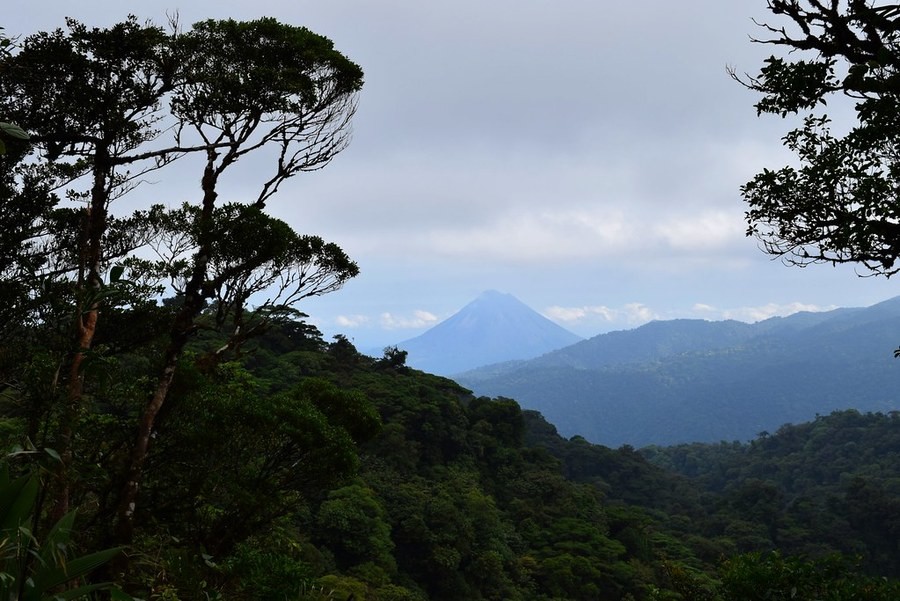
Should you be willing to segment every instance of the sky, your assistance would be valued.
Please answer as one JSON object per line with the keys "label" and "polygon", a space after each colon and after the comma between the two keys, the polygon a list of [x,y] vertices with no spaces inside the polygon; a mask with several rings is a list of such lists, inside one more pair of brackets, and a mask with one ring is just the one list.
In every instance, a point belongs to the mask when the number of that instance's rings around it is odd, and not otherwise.
{"label": "sky", "polygon": [[[176,12],[184,25],[208,18],[252,19],[268,15],[332,38],[337,49],[362,66],[366,75],[349,147],[322,171],[291,178],[267,207],[302,233],[316,234],[341,246],[359,265],[362,273],[338,292],[298,305],[328,338],[342,332],[361,349],[377,348],[412,338],[449,316],[489,288],[511,294],[557,323],[584,337],[637,326],[654,319],[687,318],[757,320],[798,311],[870,305],[900,294],[892,280],[858,277],[852,266],[788,267],[759,251],[757,240],[746,237],[740,186],[765,167],[778,168],[792,160],[779,141],[792,122],[755,114],[756,96],[733,81],[727,70],[755,74],[773,48],[751,43],[750,36],[762,34],[753,20],[774,22],[763,0],[700,0],[603,3],[595,0],[431,0],[253,0],[146,0],[139,2],[32,0],[3,15],[5,32],[14,36],[63,26],[66,15],[98,27],[121,21],[128,13],[163,24]],[[193,175],[160,181],[134,197],[177,205],[197,192]],[[240,200],[249,183],[232,180],[221,196]]]}

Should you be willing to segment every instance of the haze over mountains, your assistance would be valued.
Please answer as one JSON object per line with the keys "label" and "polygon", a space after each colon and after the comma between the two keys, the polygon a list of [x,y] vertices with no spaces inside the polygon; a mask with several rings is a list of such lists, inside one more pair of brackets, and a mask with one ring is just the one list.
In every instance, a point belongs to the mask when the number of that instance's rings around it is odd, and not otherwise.
{"label": "haze over mountains", "polygon": [[851,408],[886,412],[900,409],[900,361],[891,354],[900,343],[900,297],[870,307],[818,313],[801,313],[751,324],[734,321],[677,320],[652,322],[636,329],[604,334],[530,360],[487,366],[454,377],[477,394],[514,398],[525,408],[538,410],[565,435],[579,434],[593,442],[611,446],[626,444],[637,446],[699,441],[748,440],[763,431],[773,431],[784,424],[802,422],[834,410]]}
{"label": "haze over mountains", "polygon": [[481,366],[509,360],[534,358],[547,352],[574,344],[583,339],[536,312],[511,295],[491,290],[485,292],[452,316],[417,337],[398,344],[398,348],[408,351],[407,364],[417,369],[440,375],[450,375]]}

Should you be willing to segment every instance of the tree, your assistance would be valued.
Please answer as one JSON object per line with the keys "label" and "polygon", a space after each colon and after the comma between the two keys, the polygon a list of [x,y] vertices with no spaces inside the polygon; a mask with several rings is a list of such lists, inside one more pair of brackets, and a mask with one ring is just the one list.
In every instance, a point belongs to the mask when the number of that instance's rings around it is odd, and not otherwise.
{"label": "tree", "polygon": [[[268,253],[246,246],[230,246],[225,253],[227,266],[211,276],[215,268],[218,182],[228,168],[253,151],[273,147],[277,150],[274,173],[261,183],[259,193],[247,209],[257,217],[282,182],[298,173],[322,168],[347,145],[349,122],[355,111],[355,95],[363,83],[360,68],[334,50],[330,41],[303,28],[284,25],[269,17],[252,22],[208,21],[196,24],[191,32],[175,38],[174,46],[185,78],[172,96],[171,112],[178,121],[177,141],[190,130],[204,143],[206,160],[201,182],[202,200],[196,219],[196,244],[183,289],[183,305],[173,321],[170,340],[155,388],[144,409],[119,510],[120,539],[128,540],[133,526],[133,509],[155,419],[166,399],[181,352],[195,329],[194,320],[208,299],[219,293],[227,280],[241,280],[268,263],[283,266],[297,274],[294,300],[329,292],[357,273],[357,267],[341,253],[321,263],[330,274],[322,285],[310,284],[303,266],[310,261],[309,240],[270,249]],[[273,232],[274,221],[263,218],[243,240],[262,240]]]}
{"label": "tree", "polygon": [[[139,176],[170,161],[169,149],[136,150],[159,139],[159,112],[163,98],[175,86],[177,65],[169,49],[168,36],[158,27],[140,25],[132,18],[109,29],[90,29],[72,19],[67,22],[69,30],[35,34],[26,38],[18,51],[4,58],[0,84],[3,112],[31,132],[33,144],[43,152],[45,178],[51,180],[50,189],[65,188],[67,198],[84,203],[84,209],[58,208],[55,220],[41,214],[33,237],[44,235],[51,259],[42,264],[39,272],[26,274],[34,279],[60,274],[74,281],[74,345],[60,370],[66,374],[66,405],[56,445],[62,457],[57,507],[58,516],[68,511],[73,428],[82,409],[83,385],[83,364],[92,347],[101,305],[105,273],[112,262],[141,244],[140,236],[129,244],[109,245],[106,236],[110,223],[110,203],[129,189]],[[54,237],[51,222],[67,224]],[[132,165],[140,166],[136,175],[128,172]]]}
{"label": "tree", "polygon": [[722,567],[722,598],[727,601],[783,600],[800,599],[864,599],[874,601],[896,599],[900,589],[900,585],[895,581],[861,575],[853,561],[839,555],[813,560],[791,556],[785,557],[775,552],[767,554],[754,553],[737,556],[726,561]]}
{"label": "tree", "polygon": [[393,345],[384,348],[382,358],[377,361],[377,365],[385,369],[401,371],[405,370],[408,351],[402,350]]}
{"label": "tree", "polygon": [[[34,244],[39,261],[12,272],[31,287],[22,297],[34,296],[57,281],[69,306],[73,333],[53,378],[65,392],[53,442],[62,458],[56,493],[58,515],[68,510],[74,459],[72,451],[80,418],[86,410],[85,387],[91,385],[85,366],[96,354],[95,343],[100,321],[117,306],[132,310],[152,304],[161,289],[179,292],[158,332],[165,340],[157,345],[145,403],[136,418],[135,437],[123,476],[117,522],[118,540],[130,541],[134,510],[151,436],[185,348],[198,330],[197,318],[210,303],[217,304],[216,323],[233,327],[223,351],[207,354],[213,364],[260,326],[242,327],[250,295],[277,290],[256,315],[272,314],[304,298],[336,290],[359,270],[341,249],[314,236],[302,236],[263,211],[283,181],[299,173],[323,168],[346,146],[362,78],[361,68],[336,51],[329,39],[267,17],[252,22],[204,21],[183,33],[175,23],[170,32],[132,18],[107,29],[92,29],[70,19],[66,29],[29,35],[11,51],[0,55],[0,114],[29,132],[34,153],[24,159],[21,171],[11,172],[9,190],[25,190],[29,172],[39,171],[43,186],[63,195],[68,203],[49,193],[51,204],[28,214],[22,236]],[[183,155],[203,155],[199,202],[177,209],[155,208],[120,217],[112,213],[114,202],[132,190],[148,172],[164,169]],[[258,191],[241,203],[219,204],[219,187],[232,166],[254,153],[271,158],[269,173],[261,166]],[[158,260],[146,260],[147,251],[158,254]]]}
{"label": "tree", "polygon": [[321,504],[316,519],[316,526],[319,536],[333,553],[339,566],[344,569],[369,562],[389,574],[397,569],[391,553],[395,544],[391,541],[391,531],[384,508],[374,491],[359,484],[352,484],[330,492],[327,499]]}
{"label": "tree", "polygon": [[268,525],[298,510],[304,499],[312,498],[353,474],[358,466],[356,445],[375,435],[381,423],[376,411],[362,394],[341,390],[323,379],[307,378],[290,390],[274,395],[261,395],[261,384],[237,363],[224,363],[208,376],[192,373],[190,392],[178,396],[179,409],[191,419],[165,421],[156,431],[153,456],[147,463],[152,476],[143,488],[146,505],[137,509],[140,523],[165,524],[166,531],[183,540],[199,541],[207,552],[221,558],[231,552],[237,543],[264,532]]}
{"label": "tree", "polygon": [[[892,275],[900,271],[900,203],[900,39],[900,5],[877,6],[871,0],[767,0],[769,11],[787,19],[787,25],[759,24],[767,36],[754,41],[782,47],[797,57],[789,61],[772,55],[755,78],[731,75],[764,97],[755,105],[759,114],[804,114],[802,125],[785,135],[783,144],[797,155],[799,164],[761,172],[741,188],[747,204],[748,235],[757,236],[766,252],[780,257],[788,264],[804,266],[814,263],[852,263],[861,266],[864,275]],[[844,134],[835,133],[830,118],[816,110],[843,95],[855,105],[856,121]]]}

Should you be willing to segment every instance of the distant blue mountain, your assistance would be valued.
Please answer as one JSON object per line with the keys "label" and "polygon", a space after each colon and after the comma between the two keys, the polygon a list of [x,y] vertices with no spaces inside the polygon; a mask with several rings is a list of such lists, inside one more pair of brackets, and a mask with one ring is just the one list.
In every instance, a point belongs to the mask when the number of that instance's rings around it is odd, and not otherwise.
{"label": "distant blue mountain", "polygon": [[455,314],[419,336],[398,344],[398,348],[408,351],[407,364],[417,369],[441,375],[451,375],[484,365],[513,360],[525,360],[579,342],[581,338],[544,317],[511,295],[493,291],[486,291]]}
{"label": "distant blue mountain", "polygon": [[900,345],[900,297],[870,307],[798,314],[749,324],[732,321],[675,320],[653,322],[632,330],[604,334],[534,359],[482,368],[454,376],[458,382],[480,395],[513,397],[525,408],[538,410],[565,435],[579,434],[593,442],[611,446],[749,440],[762,431],[773,431],[786,423],[804,422],[842,408],[869,411],[900,411],[900,359],[893,359],[893,350]]}

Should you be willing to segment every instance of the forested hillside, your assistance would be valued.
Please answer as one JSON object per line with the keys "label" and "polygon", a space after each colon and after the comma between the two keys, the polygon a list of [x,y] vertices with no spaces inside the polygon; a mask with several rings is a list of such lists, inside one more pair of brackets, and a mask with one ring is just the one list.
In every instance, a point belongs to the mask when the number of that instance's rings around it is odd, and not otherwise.
{"label": "forested hillside", "polygon": [[895,577],[900,576],[897,542],[900,538],[900,414],[864,414],[850,410],[817,417],[813,422],[780,427],[774,434],[763,433],[749,444],[723,443],[713,445],[687,444],[670,447],[649,447],[641,451],[652,463],[688,477],[697,487],[710,494],[701,500],[706,517],[694,523],[705,536],[727,539],[739,550],[762,547],[777,548],[787,553],[817,556],[834,550],[861,555],[868,569]]}
{"label": "forested hillside", "polygon": [[[238,353],[212,366],[199,348],[226,340],[210,334],[193,344],[176,385],[178,399],[161,419],[135,517],[136,535],[125,561],[113,562],[117,584],[141,598],[200,599],[209,595],[246,599],[430,599],[740,599],[729,592],[764,573],[794,568],[780,556],[739,555],[747,552],[776,550],[823,559],[833,552],[863,556],[862,563],[797,563],[812,574],[840,574],[843,582],[865,583],[871,575],[897,576],[895,488],[900,480],[900,422],[896,417],[845,413],[782,429],[753,443],[614,450],[574,438],[566,441],[536,412],[522,411],[514,400],[475,398],[451,381],[406,368],[403,355],[390,348],[380,360],[360,355],[344,337],[326,344],[313,328],[295,319],[281,319],[247,342]],[[72,501],[78,509],[78,549],[100,549],[110,537],[109,517],[119,485],[114,475],[129,437],[130,405],[124,391],[142,365],[142,353],[135,350],[91,363],[107,384],[90,389],[96,405],[84,418],[75,456],[82,458]],[[29,426],[28,405],[7,390],[3,410],[4,445],[11,447]],[[8,458],[13,470],[53,469],[54,459],[37,449]]]}
{"label": "forested hillside", "polygon": [[893,391],[900,389],[900,367],[892,355],[900,325],[900,299],[895,298],[867,308],[842,309],[821,313],[801,313],[751,324],[732,321],[675,320],[650,323],[632,330],[604,334],[533,360],[484,368],[456,376],[457,381],[479,394],[515,397],[524,407],[540,411],[567,435],[579,434],[594,442],[613,446],[749,440],[759,432],[843,409],[886,412],[900,408],[900,400]]}

